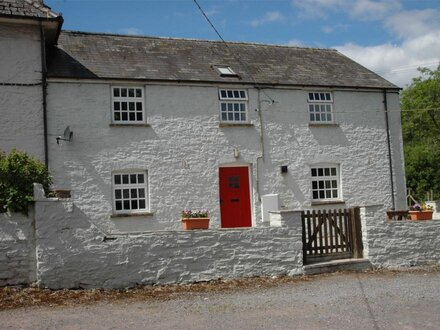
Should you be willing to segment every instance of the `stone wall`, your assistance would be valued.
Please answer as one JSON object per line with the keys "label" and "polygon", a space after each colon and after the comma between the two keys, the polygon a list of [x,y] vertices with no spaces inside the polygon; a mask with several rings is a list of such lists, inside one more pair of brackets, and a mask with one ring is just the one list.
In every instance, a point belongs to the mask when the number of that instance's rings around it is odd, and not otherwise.
{"label": "stone wall", "polygon": [[61,201],[53,199],[41,199],[36,205],[36,227],[38,264],[37,281],[40,286],[52,288],[131,287],[138,284],[179,283],[254,276],[291,275],[302,272],[302,243],[300,217],[291,219],[291,225],[280,228],[252,228],[236,230],[219,229],[190,231],[160,231],[137,234],[108,235],[90,222],[86,215],[69,200]]}
{"label": "stone wall", "polygon": [[387,221],[384,206],[369,206],[361,209],[362,222],[364,237],[363,236],[364,244],[365,256],[368,257],[373,266],[388,268],[396,268],[435,263],[440,263],[440,218],[426,221]]}
{"label": "stone wall", "polygon": [[10,214],[4,213],[0,214],[0,286],[26,284],[31,283],[35,281],[36,262],[35,257],[34,223],[33,214],[33,209],[31,209],[28,217],[19,213]]}

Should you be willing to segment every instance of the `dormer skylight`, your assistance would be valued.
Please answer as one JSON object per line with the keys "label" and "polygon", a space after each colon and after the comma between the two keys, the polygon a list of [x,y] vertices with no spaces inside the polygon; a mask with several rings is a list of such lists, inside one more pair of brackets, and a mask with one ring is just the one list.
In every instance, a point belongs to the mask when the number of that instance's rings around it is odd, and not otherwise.
{"label": "dormer skylight", "polygon": [[215,66],[215,68],[220,74],[220,76],[225,77],[237,77],[238,75],[228,66]]}

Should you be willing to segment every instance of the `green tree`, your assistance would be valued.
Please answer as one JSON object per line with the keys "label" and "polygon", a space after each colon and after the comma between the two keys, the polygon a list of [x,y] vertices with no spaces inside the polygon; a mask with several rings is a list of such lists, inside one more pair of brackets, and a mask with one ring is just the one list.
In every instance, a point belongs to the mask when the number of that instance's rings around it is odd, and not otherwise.
{"label": "green tree", "polygon": [[427,68],[423,68],[419,69],[421,76],[413,79],[412,84],[403,91],[401,99],[402,110],[402,129],[404,145],[405,165],[407,180],[407,185],[411,190],[414,197],[419,200],[426,200],[426,192],[434,191],[434,199],[440,199],[440,64],[435,71]]}
{"label": "green tree", "polygon": [[51,178],[44,164],[23,152],[13,149],[8,155],[0,151],[0,213],[8,210],[12,212],[20,212],[27,214],[29,202],[33,200],[33,183],[41,183],[47,192],[51,182]]}

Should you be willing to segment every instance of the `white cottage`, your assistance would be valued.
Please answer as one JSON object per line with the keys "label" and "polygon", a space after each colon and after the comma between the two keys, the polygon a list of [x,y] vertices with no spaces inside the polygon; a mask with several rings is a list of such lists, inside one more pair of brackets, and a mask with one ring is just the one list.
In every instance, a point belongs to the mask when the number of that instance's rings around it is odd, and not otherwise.
{"label": "white cottage", "polygon": [[[44,18],[23,12],[19,19],[1,8],[11,1],[0,1],[0,49],[2,60],[0,92],[2,120],[0,133],[1,149],[19,148],[31,152],[47,162],[57,189],[71,189],[73,205],[95,225],[107,233],[180,229],[180,212],[185,209],[209,209],[212,228],[264,226],[266,218],[262,212],[263,201],[268,200],[282,209],[339,208],[379,204],[398,209],[406,208],[402,144],[398,87],[334,50],[231,42],[115,35],[60,30],[62,18],[35,1],[25,0],[16,2],[47,13]],[[56,141],[68,125],[73,132],[73,141]]]}

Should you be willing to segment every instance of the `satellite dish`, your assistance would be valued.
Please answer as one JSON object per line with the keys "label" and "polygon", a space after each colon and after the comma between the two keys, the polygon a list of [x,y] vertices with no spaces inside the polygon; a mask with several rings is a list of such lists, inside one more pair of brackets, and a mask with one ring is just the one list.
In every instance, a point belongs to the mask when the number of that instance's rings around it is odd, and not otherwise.
{"label": "satellite dish", "polygon": [[71,142],[70,141],[72,140],[73,136],[73,132],[71,131],[69,126],[67,126],[64,131],[63,136],[64,137],[58,136],[56,139],[58,145],[60,140],[65,141]]}

